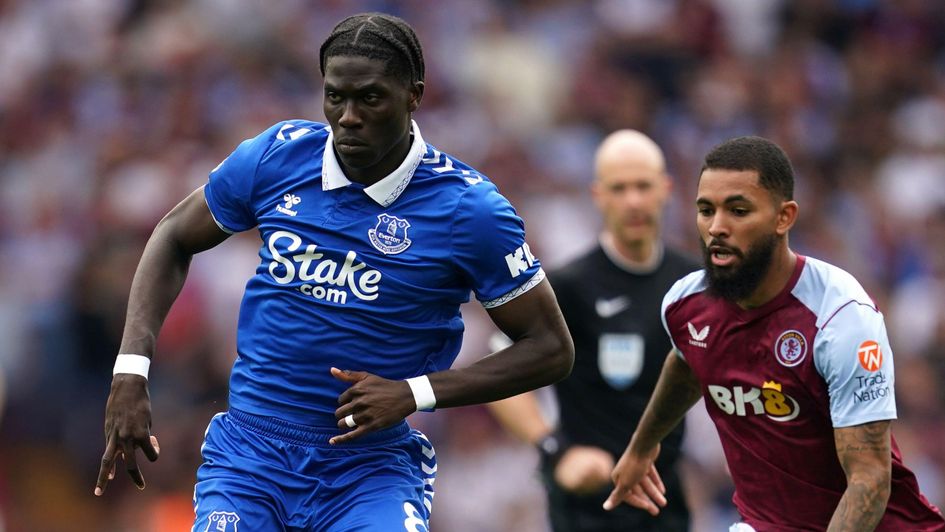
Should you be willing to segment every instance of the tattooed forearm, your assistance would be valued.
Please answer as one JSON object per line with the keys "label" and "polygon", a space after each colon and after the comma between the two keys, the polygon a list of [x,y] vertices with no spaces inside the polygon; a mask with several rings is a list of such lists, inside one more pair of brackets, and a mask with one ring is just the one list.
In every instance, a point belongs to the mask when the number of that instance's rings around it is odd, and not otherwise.
{"label": "tattooed forearm", "polygon": [[846,531],[855,532],[872,531],[884,515],[889,494],[888,482],[885,483],[885,489],[881,488],[884,484],[879,478],[871,481],[854,481],[849,484],[835,511],[828,528],[828,532],[835,532]]}
{"label": "tattooed forearm", "polygon": [[847,476],[847,487],[837,507],[829,525],[828,532],[851,531],[872,531],[884,515],[890,491],[891,459],[889,421],[881,421],[858,426],[835,429],[835,442],[839,461]]}

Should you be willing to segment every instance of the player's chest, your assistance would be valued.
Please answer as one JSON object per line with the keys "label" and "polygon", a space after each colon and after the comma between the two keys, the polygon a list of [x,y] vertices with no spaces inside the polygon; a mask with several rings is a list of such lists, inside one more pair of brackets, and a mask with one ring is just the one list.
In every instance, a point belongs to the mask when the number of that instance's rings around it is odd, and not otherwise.
{"label": "player's chest", "polygon": [[353,187],[324,191],[318,183],[295,187],[283,193],[273,193],[267,201],[260,201],[257,214],[263,244],[260,252],[263,259],[273,261],[282,265],[279,271],[305,276],[325,277],[348,270],[375,270],[403,282],[426,286],[442,282],[453,273],[450,261],[450,219],[445,210],[429,202],[399,201],[385,207],[371,199],[362,189]]}
{"label": "player's chest", "polygon": [[814,336],[817,332],[816,317],[801,305],[787,305],[761,315],[732,311],[718,301],[684,308],[667,316],[670,331],[676,345],[699,372],[707,376],[723,373],[730,368],[768,368],[772,371],[800,366],[811,359]]}
{"label": "player's chest", "polygon": [[702,386],[708,401],[720,415],[744,417],[760,416],[781,421],[792,421],[800,410],[808,411],[814,409],[823,387],[813,361],[813,346],[817,330],[813,318],[802,312],[794,312],[789,308],[769,314],[761,319],[747,320],[736,317],[714,314],[710,311],[698,312],[671,322],[673,337]]}

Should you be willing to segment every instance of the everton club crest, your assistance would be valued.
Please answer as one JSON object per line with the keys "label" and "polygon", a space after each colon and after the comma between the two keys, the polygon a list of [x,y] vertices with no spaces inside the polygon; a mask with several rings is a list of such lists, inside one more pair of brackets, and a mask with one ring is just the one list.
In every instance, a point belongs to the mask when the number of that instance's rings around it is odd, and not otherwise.
{"label": "everton club crest", "polygon": [[241,518],[234,512],[214,511],[216,512],[211,513],[208,519],[209,522],[205,532],[238,532],[237,525]]}
{"label": "everton club crest", "polygon": [[412,242],[407,235],[407,229],[411,226],[408,221],[385,213],[378,215],[378,222],[376,226],[368,231],[369,238],[373,246],[379,251],[388,255],[398,254],[406,250]]}

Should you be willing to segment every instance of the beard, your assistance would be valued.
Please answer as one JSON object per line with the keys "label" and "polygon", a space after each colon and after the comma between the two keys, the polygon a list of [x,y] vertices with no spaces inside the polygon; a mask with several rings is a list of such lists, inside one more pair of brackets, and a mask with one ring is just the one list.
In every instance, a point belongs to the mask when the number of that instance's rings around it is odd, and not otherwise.
{"label": "beard", "polygon": [[[720,267],[713,264],[709,247],[700,239],[708,282],[708,294],[734,302],[748,298],[759,285],[771,266],[773,253],[778,240],[777,235],[771,234],[751,244],[744,254],[739,250],[730,247],[731,253],[735,254],[740,260],[740,264],[727,267]],[[718,242],[712,242],[712,245],[725,245]]]}

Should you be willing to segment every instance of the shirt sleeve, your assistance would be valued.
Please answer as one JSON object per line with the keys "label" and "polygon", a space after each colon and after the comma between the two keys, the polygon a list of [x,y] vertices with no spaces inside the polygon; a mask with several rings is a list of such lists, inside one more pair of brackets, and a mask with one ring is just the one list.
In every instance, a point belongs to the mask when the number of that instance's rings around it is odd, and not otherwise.
{"label": "shirt sleeve", "polygon": [[894,374],[893,353],[890,347],[882,314],[872,306],[851,301],[837,311],[819,332],[814,348],[814,365],[826,382],[830,400],[830,410],[833,426],[839,428],[877,421],[897,418],[894,391]]}
{"label": "shirt sleeve", "polygon": [[245,140],[222,162],[210,172],[209,180],[204,190],[208,206],[213,217],[221,229],[229,233],[241,232],[255,227],[258,223],[252,202],[254,185],[259,164],[263,156],[271,144],[276,125],[254,138]]}
{"label": "shirt sleeve", "polygon": [[673,336],[670,331],[667,316],[668,309],[670,305],[678,300],[680,285],[685,281],[682,279],[676,281],[664,296],[661,305],[661,322],[671,344],[671,351],[684,361],[686,357],[676,345]]}
{"label": "shirt sleeve", "polygon": [[524,223],[506,198],[489,182],[481,182],[468,188],[459,201],[452,234],[453,256],[459,268],[470,281],[473,292],[485,308],[497,307],[528,291],[539,283],[544,277],[539,260],[533,256],[525,239]]}

